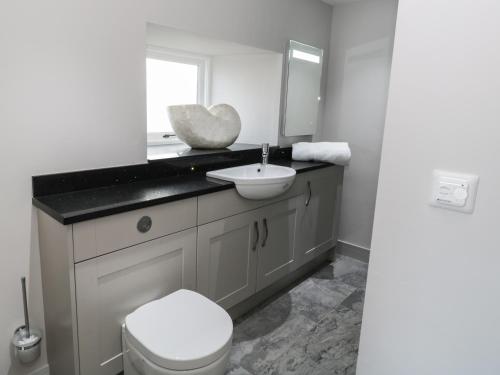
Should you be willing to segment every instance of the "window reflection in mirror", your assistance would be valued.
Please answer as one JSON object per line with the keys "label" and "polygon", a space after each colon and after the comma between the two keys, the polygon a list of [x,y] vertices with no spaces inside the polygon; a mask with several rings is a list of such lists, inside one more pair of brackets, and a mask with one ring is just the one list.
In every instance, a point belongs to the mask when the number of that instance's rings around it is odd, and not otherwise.
{"label": "window reflection in mirror", "polygon": [[180,142],[175,136],[167,114],[166,107],[171,105],[192,104],[206,104],[205,85],[205,77],[207,73],[207,58],[201,55],[189,55],[166,49],[149,47],[147,52],[146,63],[147,109],[147,123],[148,145]]}

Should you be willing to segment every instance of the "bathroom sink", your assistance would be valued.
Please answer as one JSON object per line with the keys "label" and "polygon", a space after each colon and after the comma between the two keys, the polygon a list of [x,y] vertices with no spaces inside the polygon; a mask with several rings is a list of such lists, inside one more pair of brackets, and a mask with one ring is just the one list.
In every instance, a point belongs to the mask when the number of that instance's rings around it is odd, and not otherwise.
{"label": "bathroom sink", "polygon": [[235,183],[238,193],[245,198],[255,200],[272,198],[286,192],[292,186],[297,172],[292,168],[269,164],[252,164],[242,166],[223,169],[207,172],[207,177],[219,179]]}

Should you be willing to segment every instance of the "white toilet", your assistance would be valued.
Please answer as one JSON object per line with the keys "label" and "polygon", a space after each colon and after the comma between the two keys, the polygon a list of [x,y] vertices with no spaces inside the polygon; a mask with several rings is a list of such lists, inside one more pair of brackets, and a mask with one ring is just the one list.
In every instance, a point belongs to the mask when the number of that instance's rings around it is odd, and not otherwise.
{"label": "white toilet", "polygon": [[124,366],[124,375],[223,375],[227,368],[232,341],[233,323],[227,312],[215,303],[200,294],[187,290],[179,290],[165,297],[146,304],[127,316],[123,325],[122,334]]}

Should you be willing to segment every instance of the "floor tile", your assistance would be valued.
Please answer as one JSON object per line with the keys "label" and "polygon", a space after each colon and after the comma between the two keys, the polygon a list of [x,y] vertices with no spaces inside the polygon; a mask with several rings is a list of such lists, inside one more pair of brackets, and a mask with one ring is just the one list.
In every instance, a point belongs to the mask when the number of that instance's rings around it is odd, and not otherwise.
{"label": "floor tile", "polygon": [[341,305],[357,312],[361,314],[363,310],[365,291],[364,289],[360,288],[355,291],[344,300]]}
{"label": "floor tile", "polygon": [[283,360],[288,360],[289,356],[287,353],[296,349],[303,350],[306,343],[306,338],[310,336],[315,329],[316,323],[301,315],[297,315],[292,319],[290,319],[274,331],[261,338],[255,343],[252,344],[252,351],[241,358],[240,365],[254,374],[278,374],[276,364]]}
{"label": "floor tile", "polygon": [[234,367],[236,368],[232,368],[225,374],[228,375],[253,375],[242,367]]}
{"label": "floor tile", "polygon": [[357,288],[364,288],[366,283],[366,278],[368,265],[365,263],[345,256],[341,256],[336,259],[334,263],[323,268],[316,273],[312,277],[317,283],[326,287],[333,287],[331,280],[337,280]]}
{"label": "floor tile", "polygon": [[313,275],[288,291],[267,302],[236,321],[229,369],[226,375],[312,375],[355,374],[356,363],[366,280],[367,264],[347,257],[340,257],[333,263],[324,267]]}
{"label": "floor tile", "polygon": [[328,313],[334,308],[339,305],[350,295],[356,290],[356,288],[333,279],[327,289],[317,284],[313,279],[308,279],[290,291],[289,294],[292,300],[292,309],[296,310],[306,316],[313,321],[318,322],[322,318],[324,314]]}
{"label": "floor tile", "polygon": [[308,355],[317,364],[319,368],[330,369],[334,374],[347,372],[350,368],[355,366],[357,355],[362,316],[362,314],[342,306],[335,309],[333,313],[327,316],[318,324],[314,333],[310,336],[307,348]]}

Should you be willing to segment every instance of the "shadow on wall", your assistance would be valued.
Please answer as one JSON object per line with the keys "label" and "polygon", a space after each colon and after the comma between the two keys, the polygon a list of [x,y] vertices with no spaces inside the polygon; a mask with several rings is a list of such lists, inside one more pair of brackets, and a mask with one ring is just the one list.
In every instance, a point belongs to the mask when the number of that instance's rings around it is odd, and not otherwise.
{"label": "shadow on wall", "polygon": [[[36,209],[31,206],[31,229],[29,265],[29,274],[24,276],[27,276],[28,285],[27,289],[30,320],[30,325],[39,330],[42,334],[42,345],[40,358],[30,364],[20,364],[15,355],[15,351],[13,346],[9,345],[11,365],[8,371],[8,375],[23,375],[28,374],[47,375],[49,374],[47,362],[43,304],[40,255],[38,237],[38,226]],[[24,324],[21,290],[21,284],[19,280],[19,293],[18,306],[19,315],[16,321],[16,326],[12,328],[11,335],[17,327]]]}
{"label": "shadow on wall", "polygon": [[340,239],[365,247],[370,248],[381,152],[390,69],[391,62],[392,40],[386,37],[347,50],[344,62],[343,79],[341,85],[341,95],[339,102],[339,133],[342,138],[349,141],[353,154],[351,165],[345,168],[344,183],[347,188],[343,191],[341,210],[340,233]]}

